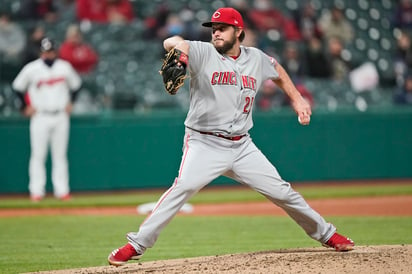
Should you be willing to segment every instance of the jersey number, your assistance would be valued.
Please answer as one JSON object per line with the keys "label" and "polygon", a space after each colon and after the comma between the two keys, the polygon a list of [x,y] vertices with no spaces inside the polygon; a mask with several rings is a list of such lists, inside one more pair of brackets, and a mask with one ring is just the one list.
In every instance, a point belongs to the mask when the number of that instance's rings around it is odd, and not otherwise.
{"label": "jersey number", "polygon": [[250,97],[249,96],[245,97],[245,105],[243,111],[243,113],[249,113],[252,107],[254,99],[254,97]]}

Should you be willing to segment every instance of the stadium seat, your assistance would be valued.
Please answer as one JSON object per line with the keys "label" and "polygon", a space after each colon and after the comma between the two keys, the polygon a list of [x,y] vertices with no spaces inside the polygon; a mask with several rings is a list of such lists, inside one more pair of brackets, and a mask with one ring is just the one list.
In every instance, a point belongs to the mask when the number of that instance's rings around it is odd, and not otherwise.
{"label": "stadium seat", "polygon": [[[188,86],[184,85],[177,96],[169,96],[165,94],[160,76],[158,72],[164,52],[161,41],[149,41],[142,38],[145,30],[144,19],[148,16],[153,15],[160,5],[165,5],[164,1],[158,0],[151,1],[137,0],[132,2],[137,19],[127,25],[117,25],[90,23],[83,33],[85,40],[95,48],[99,55],[99,62],[94,72],[84,77],[84,91],[97,100],[103,100],[112,99],[113,107],[117,109],[132,108],[139,104],[149,108],[182,108],[187,107],[188,99]],[[383,86],[389,88],[393,80],[392,56],[395,48],[395,42],[390,21],[396,3],[390,0],[378,0],[374,1],[360,0],[352,1],[334,0],[312,1],[319,13],[337,4],[345,8],[345,16],[351,23],[355,31],[355,41],[345,46],[350,53],[353,63],[358,64],[368,61],[373,61],[378,69]],[[323,107],[332,110],[347,106],[353,106],[359,95],[353,91],[347,82],[337,84],[331,81],[319,79],[305,79],[306,87],[313,92],[316,107]],[[227,1],[176,0],[166,6],[173,12],[178,13],[185,8],[191,8],[195,13],[195,24],[199,24],[202,20],[206,20],[215,9],[227,4]],[[282,53],[285,43],[284,37],[279,33],[271,31],[260,38],[258,47],[278,58]],[[45,24],[47,35],[57,40],[63,40],[67,26],[72,22],[63,19],[55,24]],[[391,100],[381,94],[384,90],[381,86],[361,99],[372,105],[382,105],[384,100]],[[294,0],[274,2],[275,7],[282,11],[288,16],[300,6],[302,1]],[[7,106],[13,106],[13,100],[10,96],[7,80],[5,84],[0,84],[0,108]],[[20,1],[4,0],[0,9],[6,9],[15,13],[19,8]],[[35,23],[21,20],[22,27],[27,30]],[[252,6],[254,1],[247,0],[248,4]],[[130,99],[130,104],[125,103]]]}

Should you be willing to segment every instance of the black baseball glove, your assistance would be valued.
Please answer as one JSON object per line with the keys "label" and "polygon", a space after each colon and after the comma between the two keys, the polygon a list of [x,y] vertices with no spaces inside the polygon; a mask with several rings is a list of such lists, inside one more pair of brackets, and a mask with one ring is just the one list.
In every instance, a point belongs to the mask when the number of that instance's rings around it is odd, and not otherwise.
{"label": "black baseball glove", "polygon": [[178,90],[184,83],[186,76],[186,68],[188,60],[188,56],[180,50],[174,48],[168,52],[165,56],[163,63],[159,72],[162,75],[163,79],[164,86],[167,92],[172,95],[176,94]]}

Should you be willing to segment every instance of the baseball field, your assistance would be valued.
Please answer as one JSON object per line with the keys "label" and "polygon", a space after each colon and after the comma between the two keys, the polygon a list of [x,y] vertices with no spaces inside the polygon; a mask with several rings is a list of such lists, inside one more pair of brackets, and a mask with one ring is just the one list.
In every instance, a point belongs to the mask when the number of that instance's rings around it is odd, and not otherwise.
{"label": "baseball field", "polygon": [[135,209],[139,205],[156,201],[165,189],[108,193],[75,193],[72,201],[62,202],[50,197],[39,203],[31,203],[26,196],[0,196],[0,273],[25,273],[30,272],[43,273],[410,273],[412,266],[412,180],[345,183],[344,182],[325,184],[294,184],[295,188],[304,196],[312,207],[337,226],[340,233],[350,236],[356,243],[355,251],[340,253],[323,247],[317,242],[306,236],[302,229],[279,209],[251,190],[241,187],[207,187],[189,201],[193,208],[191,212],[181,213],[166,227],[155,246],[147,251],[141,260],[118,268],[107,265],[106,258],[112,250],[125,243],[125,233],[136,230],[146,215],[139,215]]}

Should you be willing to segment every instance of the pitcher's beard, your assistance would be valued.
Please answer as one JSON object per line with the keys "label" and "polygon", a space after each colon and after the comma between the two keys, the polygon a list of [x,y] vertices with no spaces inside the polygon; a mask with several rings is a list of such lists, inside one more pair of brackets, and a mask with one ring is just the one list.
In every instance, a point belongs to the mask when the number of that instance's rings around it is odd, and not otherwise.
{"label": "pitcher's beard", "polygon": [[217,51],[221,54],[225,54],[230,50],[232,49],[236,42],[236,38],[235,36],[229,41],[224,41],[223,45],[221,46],[217,46],[215,42],[215,47]]}

